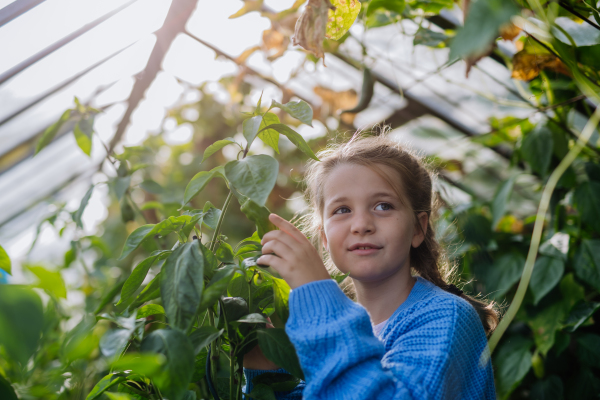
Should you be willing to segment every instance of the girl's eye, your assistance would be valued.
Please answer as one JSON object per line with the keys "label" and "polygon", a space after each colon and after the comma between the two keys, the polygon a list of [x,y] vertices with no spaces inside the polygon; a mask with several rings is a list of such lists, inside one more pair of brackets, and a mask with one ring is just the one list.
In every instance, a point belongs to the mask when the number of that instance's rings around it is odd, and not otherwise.
{"label": "girl's eye", "polygon": [[348,213],[350,212],[349,208],[345,207],[341,207],[336,210],[335,210],[334,214],[339,214]]}
{"label": "girl's eye", "polygon": [[390,203],[379,203],[375,208],[376,210],[385,211],[389,210],[393,208]]}

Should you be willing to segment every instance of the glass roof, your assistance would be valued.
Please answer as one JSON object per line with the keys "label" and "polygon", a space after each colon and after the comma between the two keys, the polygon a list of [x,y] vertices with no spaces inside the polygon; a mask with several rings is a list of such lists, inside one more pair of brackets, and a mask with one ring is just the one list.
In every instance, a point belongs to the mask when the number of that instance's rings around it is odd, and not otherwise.
{"label": "glass roof", "polygon": [[[326,93],[338,99],[344,93],[359,93],[363,74],[356,66],[362,63],[372,69],[378,81],[371,104],[348,123],[355,129],[368,129],[377,124],[394,121],[392,137],[409,144],[424,154],[464,162],[461,170],[440,177],[438,184],[442,195],[450,205],[459,205],[471,201],[473,196],[490,200],[498,183],[516,173],[503,156],[472,141],[468,137],[490,131],[489,118],[509,115],[526,117],[532,113],[522,88],[517,87],[504,66],[490,58],[482,59],[466,79],[464,61],[447,64],[448,50],[413,45],[413,34],[419,28],[411,21],[365,31],[358,25],[353,26],[350,37],[339,47],[340,58],[327,53],[324,64],[307,61],[303,50],[290,45],[282,57],[270,62],[262,51],[252,53],[241,68],[235,59],[261,42],[263,31],[271,27],[271,21],[256,12],[235,19],[227,19],[243,5],[239,0],[222,0],[211,3],[209,12],[199,6],[187,21],[184,32],[177,35],[160,64],[160,70],[133,113],[119,146],[140,144],[148,135],[164,130],[168,123],[167,109],[196,100],[198,86],[205,83],[219,101],[228,102],[230,94],[218,81],[225,76],[237,75],[242,67],[245,71],[244,80],[253,87],[249,98],[255,102],[263,91],[265,98],[280,99],[284,89],[319,109],[328,104]],[[151,54],[158,44],[154,33],[164,25],[171,2],[167,0],[47,0],[0,27],[0,77],[71,34],[85,29],[106,15],[113,15],[20,71],[0,85],[0,242],[14,258],[24,257],[31,244],[36,226],[52,209],[52,201],[65,201],[70,210],[76,209],[91,180],[97,179],[105,153],[99,139],[108,144],[125,112],[132,89],[150,62]],[[35,144],[41,132],[58,118],[65,109],[72,107],[74,96],[105,111],[96,118],[92,157],[87,157],[76,147],[72,135],[63,132],[41,153],[33,157]],[[532,213],[537,195],[531,188],[537,184],[532,176],[520,174],[512,201],[520,205],[524,215]],[[94,194],[93,201],[86,211],[85,231],[93,232],[105,207],[101,194]],[[338,127],[335,118],[299,130],[307,138],[321,136]],[[277,11],[289,8],[293,0],[266,0],[265,5]],[[54,242],[38,243],[39,253],[52,252],[58,241],[68,247],[68,237]],[[460,22],[457,13],[447,13],[448,21]],[[0,1],[0,14],[12,1]],[[506,44],[502,50],[508,53],[516,51]],[[368,49],[368,56],[363,57],[363,45]],[[430,29],[441,30],[431,23]]]}

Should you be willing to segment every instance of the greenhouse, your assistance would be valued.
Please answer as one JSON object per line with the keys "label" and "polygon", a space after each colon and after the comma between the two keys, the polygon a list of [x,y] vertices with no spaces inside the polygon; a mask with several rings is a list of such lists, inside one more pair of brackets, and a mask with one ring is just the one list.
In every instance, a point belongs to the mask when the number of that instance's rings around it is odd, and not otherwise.
{"label": "greenhouse", "polygon": [[[0,0],[0,399],[292,399],[307,398],[448,398],[546,399],[595,399],[600,391],[600,193],[600,3],[590,0],[218,0]],[[332,155],[323,149],[376,137],[407,151],[431,174],[434,196],[426,210],[433,241],[444,249],[439,262],[445,295],[484,303],[496,316],[481,332],[484,348],[477,361],[489,366],[492,397],[465,394],[475,378],[446,382],[414,370],[408,383],[397,370],[412,368],[408,357],[392,368],[387,355],[375,363],[383,385],[376,389],[350,379],[351,369],[313,370],[297,339],[298,303],[302,290],[285,270],[257,262],[277,233],[301,234],[268,214],[273,213],[301,228],[325,262],[334,285],[368,310],[373,326],[380,322],[361,299],[360,274],[344,270],[306,225],[313,210],[309,174]],[[258,348],[266,364],[275,368],[248,368]],[[420,276],[416,283],[431,280],[411,263],[405,273]],[[389,323],[378,338],[390,349]],[[253,377],[248,371],[277,369]],[[365,180],[357,172],[355,192]],[[334,246],[326,228],[321,234]],[[360,243],[359,252],[373,250]]]}

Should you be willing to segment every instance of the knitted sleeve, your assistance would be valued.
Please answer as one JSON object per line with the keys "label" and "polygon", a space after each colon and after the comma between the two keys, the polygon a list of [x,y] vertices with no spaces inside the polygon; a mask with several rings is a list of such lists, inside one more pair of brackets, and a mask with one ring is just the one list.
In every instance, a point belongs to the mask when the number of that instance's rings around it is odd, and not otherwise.
{"label": "knitted sleeve", "polygon": [[316,399],[491,399],[495,398],[493,378],[485,334],[475,311],[467,302],[453,295],[430,296],[407,310],[398,318],[391,318],[383,333],[385,345],[374,336],[369,317],[365,309],[345,296],[333,280],[324,280],[302,285],[290,293],[290,315],[285,328],[297,351],[306,380],[304,399]]}

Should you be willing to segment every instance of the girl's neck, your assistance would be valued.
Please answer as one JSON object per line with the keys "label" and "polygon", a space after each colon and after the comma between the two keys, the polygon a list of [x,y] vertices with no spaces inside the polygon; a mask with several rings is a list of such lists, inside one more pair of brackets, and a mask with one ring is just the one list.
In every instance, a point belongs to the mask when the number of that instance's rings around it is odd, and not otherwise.
{"label": "girl's neck", "polygon": [[416,282],[416,278],[412,277],[410,273],[410,268],[403,268],[397,273],[383,280],[375,282],[362,282],[357,280],[353,280],[356,292],[358,303],[365,307],[369,314],[374,324],[378,324],[388,319],[394,312],[408,297],[413,287]]}

